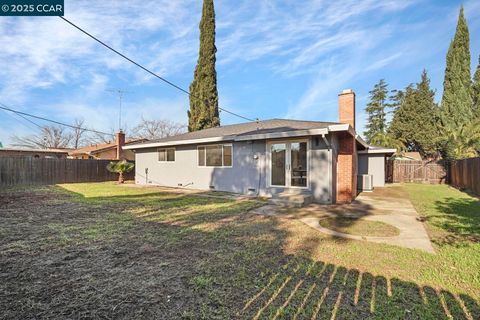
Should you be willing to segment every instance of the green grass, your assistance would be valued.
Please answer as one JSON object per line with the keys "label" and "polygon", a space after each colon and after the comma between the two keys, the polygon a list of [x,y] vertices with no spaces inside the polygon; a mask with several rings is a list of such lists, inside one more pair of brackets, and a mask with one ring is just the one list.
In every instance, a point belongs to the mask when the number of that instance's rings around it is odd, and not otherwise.
{"label": "green grass", "polygon": [[397,228],[385,223],[377,221],[360,220],[356,218],[340,217],[327,217],[319,219],[319,224],[323,227],[339,232],[349,234],[363,236],[384,237],[388,237],[395,236],[399,234],[399,230]]}
{"label": "green grass", "polygon": [[266,217],[251,214],[247,211],[263,203],[255,201],[241,201],[165,192],[155,188],[140,188],[109,183],[90,183],[0,190],[0,293],[5,293],[0,300],[0,318],[22,319],[31,317],[46,318],[66,314],[72,317],[103,318],[142,318],[229,319],[233,318],[288,319],[332,318],[343,319],[480,319],[480,287],[479,200],[447,186],[407,185],[392,187],[407,195],[425,220],[425,225],[434,243],[436,254],[382,244],[333,238],[322,234],[290,216]]}

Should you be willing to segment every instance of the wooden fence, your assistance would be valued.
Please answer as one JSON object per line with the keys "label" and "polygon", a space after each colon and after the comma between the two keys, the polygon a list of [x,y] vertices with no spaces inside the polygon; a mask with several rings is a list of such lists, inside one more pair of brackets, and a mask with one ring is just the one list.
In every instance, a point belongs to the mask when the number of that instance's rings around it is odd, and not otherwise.
{"label": "wooden fence", "polygon": [[480,157],[475,158],[471,158],[459,160],[452,163],[450,167],[450,184],[458,188],[463,189],[467,189],[476,194],[476,195],[480,195]]}
{"label": "wooden fence", "polygon": [[410,182],[425,183],[438,184],[447,182],[448,170],[444,162],[426,161],[396,160],[387,160],[386,167],[386,181],[395,183],[402,182]]}
{"label": "wooden fence", "polygon": [[[113,181],[118,179],[118,174],[109,172],[106,168],[110,161],[106,160],[55,159],[50,159],[26,157],[0,157],[0,186],[40,184],[72,183],[81,182],[92,182]],[[132,171],[126,175],[125,179],[134,179],[134,172]]]}

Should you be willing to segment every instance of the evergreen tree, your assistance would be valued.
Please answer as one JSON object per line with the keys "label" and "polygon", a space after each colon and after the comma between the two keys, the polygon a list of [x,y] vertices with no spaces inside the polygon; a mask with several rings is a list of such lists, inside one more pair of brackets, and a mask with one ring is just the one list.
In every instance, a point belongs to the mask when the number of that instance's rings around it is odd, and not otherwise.
{"label": "evergreen tree", "polygon": [[425,157],[432,157],[436,155],[438,146],[437,107],[434,101],[435,92],[430,87],[430,81],[425,70],[424,70],[421,77],[421,81],[414,86],[410,84],[405,90],[399,106],[396,110],[389,128],[389,132],[395,138],[403,142],[407,150],[420,152]]}
{"label": "evergreen tree", "polygon": [[480,119],[480,55],[479,57],[479,63],[478,63],[476,71],[474,75],[473,82],[472,90],[473,110],[474,118],[479,119]]}
{"label": "evergreen tree", "polygon": [[467,23],[464,14],[463,6],[460,11],[455,35],[453,40],[450,45],[447,55],[444,83],[444,88],[441,106],[442,113],[441,113],[444,126],[459,126],[468,122],[471,117],[472,100],[471,87],[471,81],[469,39],[469,33]]}
{"label": "evergreen tree", "polygon": [[365,134],[366,139],[368,143],[373,143],[374,137],[377,136],[386,134],[386,112],[388,93],[387,84],[383,78],[374,87],[369,93],[370,95],[370,100],[365,109],[368,115]]}
{"label": "evergreen tree", "polygon": [[388,133],[394,137],[402,142],[405,146],[407,150],[411,151],[415,148],[410,144],[413,139],[413,131],[415,128],[410,124],[414,121],[415,95],[415,89],[412,83],[403,90],[402,98],[393,115],[392,120],[390,124],[388,129]]}
{"label": "evergreen tree", "polygon": [[416,104],[415,121],[412,125],[414,141],[411,141],[416,144],[416,147],[421,154],[426,157],[431,157],[437,154],[439,132],[437,122],[438,124],[438,109],[434,100],[435,96],[435,91],[430,88],[430,82],[425,69],[422,73],[421,80],[416,86],[415,99]]}
{"label": "evergreen tree", "polygon": [[193,131],[219,126],[220,122],[218,104],[218,98],[216,72],[215,65],[216,60],[215,33],[215,16],[213,0],[204,0],[200,25],[200,44],[199,55],[194,75],[194,79],[190,86],[190,109],[188,112],[189,123],[188,130]]}
{"label": "evergreen tree", "polygon": [[393,114],[395,114],[396,111],[401,104],[402,104],[405,97],[405,92],[401,90],[396,90],[396,89],[391,91],[392,95],[391,93],[390,98],[389,96],[390,102],[389,107],[393,110],[389,111]]}

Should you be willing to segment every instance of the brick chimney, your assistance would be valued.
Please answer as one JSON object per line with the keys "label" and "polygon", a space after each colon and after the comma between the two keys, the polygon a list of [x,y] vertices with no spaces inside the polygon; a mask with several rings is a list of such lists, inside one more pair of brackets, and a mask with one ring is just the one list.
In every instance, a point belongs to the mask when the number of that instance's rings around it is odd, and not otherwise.
{"label": "brick chimney", "polygon": [[347,123],[351,125],[355,130],[355,94],[352,89],[344,89],[339,95],[339,122],[343,123]]}
{"label": "brick chimney", "polygon": [[116,160],[124,160],[123,151],[122,147],[125,145],[125,134],[121,129],[120,131],[116,133],[116,145],[117,149],[116,156]]}
{"label": "brick chimney", "polygon": [[[338,134],[339,147],[337,155],[336,192],[336,203],[349,203],[355,198],[357,189],[357,167],[356,144],[355,138],[349,132],[342,132]],[[355,130],[355,93],[350,89],[345,89],[339,95],[339,122],[351,125]]]}

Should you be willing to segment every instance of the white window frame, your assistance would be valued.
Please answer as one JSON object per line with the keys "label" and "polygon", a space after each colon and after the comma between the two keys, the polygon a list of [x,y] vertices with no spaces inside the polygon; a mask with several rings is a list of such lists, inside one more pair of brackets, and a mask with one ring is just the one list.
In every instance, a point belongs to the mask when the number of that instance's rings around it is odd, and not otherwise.
{"label": "white window frame", "polygon": [[[267,187],[272,188],[298,189],[310,189],[311,184],[310,175],[311,172],[310,167],[310,156],[311,144],[310,139],[291,139],[285,140],[271,140],[266,143],[266,157],[267,165],[266,163],[267,170],[266,179]],[[279,185],[273,185],[271,182],[271,175],[272,171],[271,162],[271,146],[274,144],[286,144],[286,158],[287,164],[291,166],[291,144],[297,142],[307,142],[307,183],[306,187],[292,186],[289,180],[289,176],[286,172],[286,182],[285,186]]]}
{"label": "white window frame", "polygon": [[[234,156],[233,144],[229,143],[226,144],[219,144],[199,145],[197,147],[197,167],[200,168],[233,168]],[[211,147],[213,146],[221,146],[222,154],[221,158],[222,160],[222,166],[208,166],[206,160],[207,153],[206,151],[206,147]],[[232,165],[228,166],[223,165],[224,163],[224,147],[226,146],[230,146],[232,151],[231,156],[231,164]],[[201,148],[205,148],[204,151],[204,164],[206,165],[200,166],[199,163],[199,153],[200,155],[199,149]]]}
{"label": "white window frame", "polygon": [[[157,161],[161,163],[175,163],[176,161],[176,148],[172,147],[159,147],[161,148],[157,148]],[[166,160],[168,159],[167,150],[169,150],[170,149],[174,151],[174,159],[175,160],[171,161]],[[165,160],[159,160],[159,156],[160,150],[165,150],[166,152],[165,156]]]}

